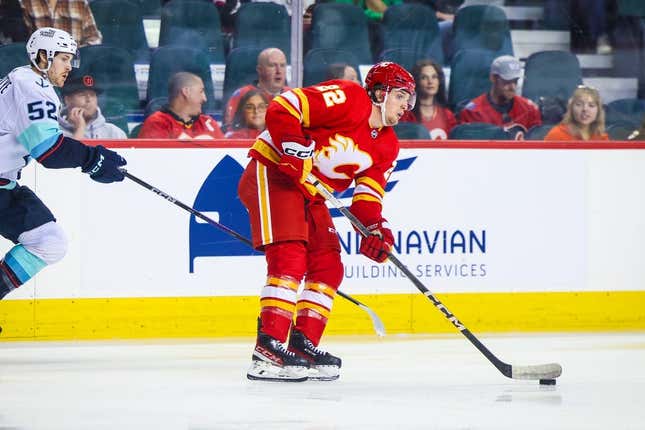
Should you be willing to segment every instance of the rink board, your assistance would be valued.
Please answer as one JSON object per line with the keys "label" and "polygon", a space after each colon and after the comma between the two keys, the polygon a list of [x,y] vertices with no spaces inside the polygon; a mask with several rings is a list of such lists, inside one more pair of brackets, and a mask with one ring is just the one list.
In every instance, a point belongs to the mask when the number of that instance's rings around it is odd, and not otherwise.
{"label": "rink board", "polygon": [[[645,193],[645,146],[636,144],[575,144],[452,142],[404,144],[387,189],[384,214],[393,226],[400,260],[473,331],[503,331],[618,330],[645,328],[645,242]],[[249,255],[248,248],[131,181],[108,186],[92,182],[77,171],[49,170],[30,164],[21,183],[34,189],[54,212],[69,238],[68,254],[63,261],[45,269],[36,278],[0,302],[1,339],[117,338],[207,336],[244,336],[253,334],[266,267],[262,255]],[[127,158],[129,171],[187,204],[247,236],[249,228],[234,189],[246,161],[248,142],[207,143],[127,141],[109,142]],[[378,313],[390,333],[450,332],[454,330],[424,296],[391,264],[377,265],[357,253],[358,239],[346,219],[334,218],[343,248],[345,270],[342,290],[362,300]],[[368,314],[341,298],[337,298],[328,333],[368,333],[372,331]],[[0,251],[4,254],[11,244],[2,241]]]}

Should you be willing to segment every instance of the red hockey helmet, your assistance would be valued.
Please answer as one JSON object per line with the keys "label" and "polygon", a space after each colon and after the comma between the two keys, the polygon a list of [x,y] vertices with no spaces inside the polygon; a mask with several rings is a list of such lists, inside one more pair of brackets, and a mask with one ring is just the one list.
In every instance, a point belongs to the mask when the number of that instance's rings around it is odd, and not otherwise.
{"label": "red hockey helmet", "polygon": [[365,79],[366,88],[372,96],[374,89],[381,89],[388,93],[395,89],[401,89],[410,94],[410,110],[414,107],[415,97],[415,81],[413,76],[406,70],[398,64],[391,62],[381,62],[374,65],[369,71]]}

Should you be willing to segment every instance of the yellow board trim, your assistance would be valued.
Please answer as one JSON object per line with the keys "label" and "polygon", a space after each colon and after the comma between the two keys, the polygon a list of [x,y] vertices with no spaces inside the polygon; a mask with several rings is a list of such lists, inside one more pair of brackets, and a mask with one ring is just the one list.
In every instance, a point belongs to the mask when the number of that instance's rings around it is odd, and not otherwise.
{"label": "yellow board trim", "polygon": [[[130,298],[113,298],[5,300],[0,301],[0,340],[129,339],[148,338],[231,337],[255,335],[260,303],[259,296],[224,297]],[[625,331],[645,329],[645,291],[606,291],[600,292],[471,293],[437,294],[438,298],[474,333],[497,332]],[[456,333],[455,329],[424,295],[414,294],[355,295],[357,299],[366,304],[382,319],[389,334],[406,333]],[[346,300],[336,298],[326,334],[374,334],[373,327],[367,313]]]}

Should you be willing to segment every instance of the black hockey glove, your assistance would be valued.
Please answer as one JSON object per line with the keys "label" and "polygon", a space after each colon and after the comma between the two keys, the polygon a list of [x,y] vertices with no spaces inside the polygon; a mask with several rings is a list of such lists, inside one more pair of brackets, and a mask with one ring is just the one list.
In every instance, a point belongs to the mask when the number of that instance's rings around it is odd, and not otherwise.
{"label": "black hockey glove", "polygon": [[82,169],[83,172],[89,174],[92,179],[101,183],[110,183],[124,180],[124,174],[118,168],[127,164],[126,160],[118,154],[100,145],[93,148],[93,154],[89,161]]}

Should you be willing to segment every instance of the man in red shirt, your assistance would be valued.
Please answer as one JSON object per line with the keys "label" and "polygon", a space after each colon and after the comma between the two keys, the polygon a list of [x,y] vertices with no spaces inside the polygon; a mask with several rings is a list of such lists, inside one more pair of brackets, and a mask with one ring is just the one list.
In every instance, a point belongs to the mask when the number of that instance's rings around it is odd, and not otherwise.
{"label": "man in red shirt", "polygon": [[160,110],[152,114],[145,120],[137,138],[178,139],[210,139],[223,138],[224,136],[217,122],[211,117],[202,113],[202,106],[207,100],[202,79],[197,75],[187,72],[178,72],[169,79],[169,103]]}
{"label": "man in red shirt", "polygon": [[[330,315],[334,296],[343,278],[339,239],[324,200],[306,180],[310,171],[330,189],[341,191],[356,183],[350,210],[373,233],[361,241],[360,252],[378,263],[385,261],[395,239],[381,212],[385,186],[399,150],[399,143],[392,128],[414,104],[415,92],[414,78],[396,63],[385,62],[373,65],[366,78],[366,88],[347,80],[330,80],[314,86],[290,90],[272,99],[266,114],[267,129],[259,135],[249,153],[251,160],[241,178],[238,190],[240,198],[248,210],[254,246],[265,251],[268,275],[262,291],[258,336],[247,377],[254,380],[302,381],[307,379],[332,380],[339,378],[341,359],[317,348]],[[299,297],[297,291],[304,277],[305,285]],[[289,336],[288,350],[283,344]],[[292,328],[294,311],[296,318]]]}
{"label": "man in red shirt", "polygon": [[476,122],[493,124],[502,127],[516,140],[523,140],[525,133],[535,125],[541,125],[542,121],[539,109],[531,100],[516,95],[518,81],[522,73],[521,63],[512,56],[500,56],[493,61],[490,71],[491,88],[489,92],[481,95],[471,101],[459,114],[460,123],[471,123]]}
{"label": "man in red shirt", "polygon": [[259,89],[265,92],[266,97],[270,100],[277,95],[289,89],[286,85],[286,70],[287,62],[285,54],[278,48],[267,48],[260,52],[258,56],[256,69],[258,76],[258,80],[251,84],[242,87],[236,90],[231,96],[224,111],[224,118],[223,125],[228,132],[232,124],[233,119],[241,98],[251,89]]}

